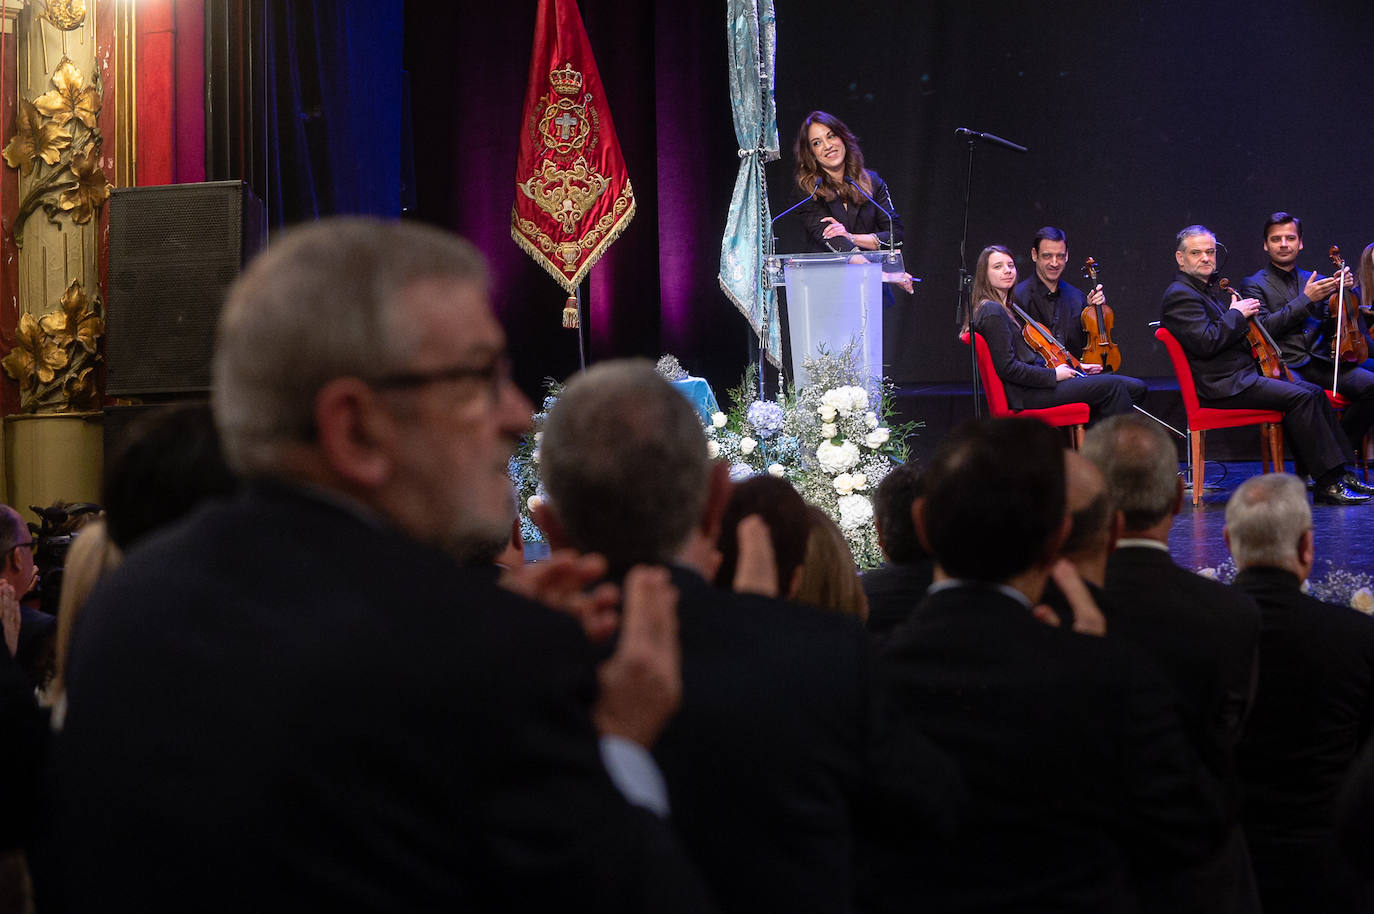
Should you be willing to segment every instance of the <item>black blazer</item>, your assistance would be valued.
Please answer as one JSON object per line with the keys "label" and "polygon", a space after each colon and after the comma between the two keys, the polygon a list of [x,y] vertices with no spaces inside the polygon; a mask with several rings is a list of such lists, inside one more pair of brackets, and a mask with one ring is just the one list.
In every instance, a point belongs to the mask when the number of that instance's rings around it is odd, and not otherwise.
{"label": "black blazer", "polygon": [[891,220],[868,200],[861,198],[859,205],[847,204],[838,197],[830,201],[813,196],[797,210],[807,234],[809,250],[817,252],[855,249],[838,247],[842,243],[833,239],[828,243],[822,236],[825,226],[822,220],[827,217],[833,217],[852,234],[876,234],[881,249],[887,247],[890,242],[900,246],[903,240],[902,220],[893,203],[889,188],[876,172],[869,170],[868,174],[873,186],[870,196],[881,204],[893,216]]}
{"label": "black blazer", "polygon": [[990,300],[979,303],[975,312],[971,328],[983,336],[987,344],[996,371],[1003,384],[1010,409],[1025,409],[1021,388],[1054,388],[1057,384],[1056,372],[1045,365],[1044,360],[1026,344],[1019,325],[999,303]]}
{"label": "black blazer", "polygon": [[1136,910],[1131,871],[1157,873],[1206,858],[1225,829],[1216,787],[1188,744],[1178,714],[1176,696],[1145,658],[1122,641],[1081,635],[1037,622],[1020,603],[994,589],[974,586],[937,590],[918,606],[912,617],[889,636],[883,647],[893,708],[909,727],[920,729],[960,763],[969,795],[969,811],[957,836],[924,854],[894,858],[881,842],[865,851],[889,862],[883,882],[865,887],[870,911],[1105,912]]}
{"label": "black blazer", "polygon": [[1234,750],[1253,701],[1260,632],[1260,613],[1253,600],[1241,592],[1177,566],[1167,552],[1146,547],[1119,548],[1109,557],[1105,584],[1110,610],[1107,619],[1109,636],[1126,638],[1149,654],[1180,695],[1184,723],[1202,759],[1227,783],[1234,781]]}
{"label": "black blazer", "polygon": [[874,693],[871,656],[866,634],[854,619],[780,601],[717,591],[692,571],[674,569],[683,657],[684,703],[653,750],[667,778],[675,827],[724,911],[751,914],[768,911],[830,914],[852,910],[855,822],[898,820],[907,832],[918,835],[951,828],[960,796],[958,775],[951,761],[917,733],[885,731]]}
{"label": "black blazer", "polygon": [[1233,586],[1254,599],[1261,611],[1260,671],[1254,708],[1237,753],[1246,802],[1244,817],[1251,835],[1290,839],[1331,834],[1334,801],[1344,776],[1374,728],[1374,620],[1351,608],[1329,605],[1300,592],[1297,576],[1277,568],[1249,568],[1238,575]]}
{"label": "black blazer", "polygon": [[1300,367],[1314,358],[1330,364],[1329,342],[1323,344],[1325,321],[1307,322],[1309,317],[1325,317],[1325,302],[1313,303],[1302,290],[1312,275],[1312,271],[1296,270],[1299,291],[1297,297],[1289,300],[1287,289],[1272,268],[1266,267],[1242,280],[1239,290],[1244,297],[1255,298],[1261,302],[1260,317],[1278,346],[1285,361],[1293,367]]}
{"label": "black blazer", "polygon": [[869,612],[864,625],[870,633],[876,635],[886,633],[905,620],[924,597],[933,579],[934,560],[927,557],[909,563],[889,562],[883,566],[863,573],[859,579],[868,602]]}
{"label": "black blazer", "polygon": [[1176,337],[1187,355],[1199,397],[1203,399],[1219,399],[1239,394],[1255,384],[1259,377],[1255,359],[1246,337],[1248,322],[1240,312],[1231,308],[1229,300],[1223,303],[1213,285],[1206,285],[1179,271],[1164,293],[1162,304],[1162,325]]}
{"label": "black blazer", "polygon": [[1343,783],[1369,738],[1374,717],[1374,621],[1355,609],[1327,604],[1301,593],[1297,576],[1280,568],[1249,568],[1238,574],[1233,586],[1254,598],[1262,614],[1258,685],[1254,708],[1236,753],[1244,798],[1242,816],[1266,912],[1306,911],[1363,912],[1370,910],[1368,891],[1349,869],[1339,849],[1336,834],[1336,802]]}
{"label": "black blazer", "polygon": [[1251,599],[1234,589],[1175,565],[1167,552],[1147,547],[1118,547],[1109,558],[1105,582],[1107,598],[1102,604],[1110,638],[1126,639],[1147,653],[1179,694],[1181,715],[1192,745],[1223,787],[1233,834],[1210,861],[1143,886],[1147,899],[1143,909],[1169,914],[1259,911],[1250,865],[1238,827],[1239,804],[1234,752],[1254,697],[1261,615]]}
{"label": "black blazer", "polygon": [[588,712],[596,684],[590,649],[576,621],[500,590],[442,554],[331,504],[280,487],[256,487],[236,500],[204,509],[178,527],[148,539],[96,588],[76,634],[68,681],[70,703],[55,759],[59,800],[51,821],[66,911],[142,911],[482,911],[703,909],[703,891],[665,823],[624,801],[605,772]]}

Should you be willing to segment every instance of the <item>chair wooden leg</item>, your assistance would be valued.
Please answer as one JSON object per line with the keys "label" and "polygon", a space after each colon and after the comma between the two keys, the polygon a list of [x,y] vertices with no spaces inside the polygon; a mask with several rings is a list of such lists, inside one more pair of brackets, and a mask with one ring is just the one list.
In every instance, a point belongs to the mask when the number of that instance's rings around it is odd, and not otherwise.
{"label": "chair wooden leg", "polygon": [[1073,425],[1071,431],[1072,445],[1072,449],[1076,451],[1081,450],[1083,444],[1085,433],[1085,427],[1081,424]]}
{"label": "chair wooden leg", "polygon": [[1204,433],[1200,431],[1191,431],[1192,476],[1193,474],[1192,503],[1195,508],[1200,502],[1200,497],[1204,487],[1204,450],[1203,441]]}
{"label": "chair wooden leg", "polygon": [[1281,424],[1273,423],[1268,426],[1271,439],[1270,451],[1273,464],[1273,472],[1278,473],[1284,472],[1285,466],[1283,430]]}

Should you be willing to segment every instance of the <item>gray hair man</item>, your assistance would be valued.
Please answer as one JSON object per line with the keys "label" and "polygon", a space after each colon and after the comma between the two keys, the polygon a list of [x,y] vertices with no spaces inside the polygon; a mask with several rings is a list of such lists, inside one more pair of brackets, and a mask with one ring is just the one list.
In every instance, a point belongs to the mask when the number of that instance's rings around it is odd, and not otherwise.
{"label": "gray hair man", "polygon": [[1300,590],[1314,563],[1312,518],[1303,483],[1291,474],[1270,474],[1251,478],[1238,487],[1227,504],[1225,536],[1239,570],[1233,586],[1257,602],[1262,614],[1258,682],[1254,707],[1237,750],[1238,769],[1246,800],[1242,815],[1265,912],[1369,910],[1368,891],[1338,848],[1335,836],[1336,800],[1347,773],[1368,740],[1374,697],[1374,620],[1351,608],[1324,603]]}
{"label": "gray hair man", "polygon": [[1175,687],[1189,740],[1227,792],[1228,837],[1208,862],[1146,887],[1149,910],[1175,911],[1195,902],[1210,910],[1256,911],[1255,888],[1237,818],[1234,750],[1253,699],[1260,621],[1257,606],[1241,593],[1177,565],[1169,555],[1168,535],[1185,497],[1175,444],[1157,424],[1138,415],[1112,417],[1087,431],[1081,454],[1101,469],[1122,530],[1106,566],[1104,610],[1110,637],[1129,640],[1149,654]]}
{"label": "gray hair man", "polygon": [[[714,543],[729,489],[727,466],[709,461],[704,432],[693,406],[643,360],[596,365],[570,382],[544,425],[540,461],[549,498],[536,517],[554,545],[604,553],[612,570],[640,562],[674,562],[683,649],[683,707],[654,749],[669,785],[677,831],[725,910],[815,912],[846,910],[852,905],[854,841],[850,814],[862,788],[880,793],[893,782],[872,766],[874,738],[866,635],[856,620],[769,598],[719,592],[706,583],[716,570]],[[948,762],[913,731],[901,749],[889,743],[903,792],[888,801],[909,836],[950,820],[957,777]]]}
{"label": "gray hair man", "polygon": [[[632,743],[650,743],[674,706],[677,680],[672,594],[663,571],[628,578],[620,647],[598,672],[591,646],[574,620],[499,589],[484,574],[458,566],[466,544],[504,535],[512,516],[507,461],[529,422],[529,404],[510,382],[504,334],[489,307],[485,266],[473,247],[434,228],[341,218],[290,231],[249,267],[227,297],[214,361],[214,409],[228,460],[248,481],[242,497],[212,506],[139,547],[98,587],[75,639],[67,672],[68,711],[56,764],[61,800],[53,826],[62,850],[59,889],[70,909],[180,910],[191,897],[201,910],[310,909],[408,910],[483,907],[541,910],[574,900],[588,910],[700,909],[700,889],[657,818],[625,802],[607,775],[592,723],[621,748],[607,758],[652,775]],[[160,846],[158,866],[147,867],[147,847]],[[176,822],[177,842],[166,843],[166,823]]]}

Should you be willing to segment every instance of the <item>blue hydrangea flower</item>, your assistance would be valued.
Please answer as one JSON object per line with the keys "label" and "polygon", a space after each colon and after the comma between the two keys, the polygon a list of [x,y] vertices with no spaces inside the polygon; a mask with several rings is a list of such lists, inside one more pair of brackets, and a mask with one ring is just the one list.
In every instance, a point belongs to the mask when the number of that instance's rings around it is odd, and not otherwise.
{"label": "blue hydrangea flower", "polygon": [[557,397],[549,395],[544,398],[542,406],[542,411],[547,412],[551,410],[557,402]]}
{"label": "blue hydrangea flower", "polygon": [[800,444],[799,439],[795,436],[781,436],[778,441],[779,456],[784,457],[788,456],[795,457],[798,453]]}
{"label": "blue hydrangea flower", "polygon": [[749,406],[746,417],[751,426],[758,431],[761,437],[769,437],[775,434],[782,428],[784,420],[784,411],[781,405],[772,401],[756,400]]}
{"label": "blue hydrangea flower", "polygon": [[736,462],[731,465],[729,475],[732,482],[741,482],[748,479],[754,475],[754,469],[746,463],[742,462]]}

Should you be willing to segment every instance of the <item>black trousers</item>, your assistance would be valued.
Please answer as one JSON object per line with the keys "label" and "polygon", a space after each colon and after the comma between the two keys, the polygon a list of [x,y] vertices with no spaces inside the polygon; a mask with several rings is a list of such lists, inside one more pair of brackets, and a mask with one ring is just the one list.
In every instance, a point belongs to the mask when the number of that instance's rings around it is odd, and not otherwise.
{"label": "black trousers", "polygon": [[1294,453],[1296,467],[1318,479],[1345,466],[1348,456],[1345,437],[1322,388],[1297,376],[1292,383],[1259,376],[1254,384],[1240,393],[1226,398],[1200,401],[1204,406],[1220,408],[1240,408],[1278,410],[1284,413],[1283,426],[1288,444]]}
{"label": "black trousers", "polygon": [[[1339,421],[1349,443],[1349,450],[1357,452],[1365,435],[1374,424],[1374,372],[1356,365],[1342,364],[1337,381],[1337,392],[1352,402],[1341,416]],[[1294,371],[1307,380],[1329,391],[1332,379],[1332,364],[1313,359]]]}
{"label": "black trousers", "polygon": [[1148,391],[1145,383],[1132,377],[1110,373],[1080,377],[1074,377],[1058,382],[1054,388],[1018,387],[1022,408],[1037,409],[1084,401],[1090,408],[1090,421],[1132,411],[1132,405],[1140,402]]}

